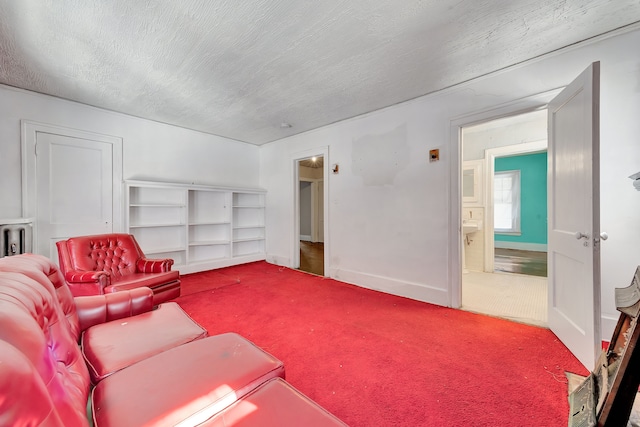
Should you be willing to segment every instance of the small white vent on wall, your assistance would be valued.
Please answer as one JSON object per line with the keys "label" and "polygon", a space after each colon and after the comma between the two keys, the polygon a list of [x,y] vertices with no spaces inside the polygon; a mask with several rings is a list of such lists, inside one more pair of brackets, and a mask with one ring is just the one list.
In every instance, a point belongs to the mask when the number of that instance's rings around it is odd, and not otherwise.
{"label": "small white vent on wall", "polygon": [[28,219],[19,219],[17,220],[0,220],[0,258],[30,252],[32,251],[32,221]]}

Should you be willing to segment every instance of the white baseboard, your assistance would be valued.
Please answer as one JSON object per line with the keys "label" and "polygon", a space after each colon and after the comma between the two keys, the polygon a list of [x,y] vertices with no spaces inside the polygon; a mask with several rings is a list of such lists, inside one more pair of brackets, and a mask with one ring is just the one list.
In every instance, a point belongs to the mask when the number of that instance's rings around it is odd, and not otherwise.
{"label": "white baseboard", "polygon": [[383,292],[416,300],[443,306],[448,306],[448,299],[447,290],[437,288],[423,284],[403,281],[391,278],[374,275],[342,269],[329,268],[329,276],[337,280],[359,286],[365,288]]}
{"label": "white baseboard", "polygon": [[[337,269],[326,265],[326,272],[327,276],[340,281],[369,289],[433,304],[444,306],[448,306],[449,302],[447,290],[438,288],[424,284],[404,281],[391,278],[342,269]],[[291,260],[287,257],[269,254],[267,254],[266,261],[271,264],[290,267]]]}
{"label": "white baseboard", "polygon": [[[431,287],[427,285],[401,281],[395,279],[340,269],[329,268],[329,276],[337,280],[356,285],[365,288],[405,297],[437,305],[448,306],[448,299],[446,290]],[[601,340],[606,341],[610,340],[618,320],[617,317],[609,315],[601,315]],[[267,255],[266,261],[275,265],[286,266],[290,266],[290,259],[282,256]]]}
{"label": "white baseboard", "polygon": [[222,268],[257,261],[265,260],[265,255],[263,252],[258,254],[254,254],[208,261],[197,262],[185,265],[175,265],[171,268],[178,271],[182,275]]}
{"label": "white baseboard", "polygon": [[511,249],[531,251],[542,252],[547,252],[547,244],[528,243],[518,242],[496,241],[494,243],[494,247],[497,248]]}
{"label": "white baseboard", "polygon": [[310,241],[312,240],[310,235],[300,235],[300,240],[303,241]]}
{"label": "white baseboard", "polygon": [[275,265],[288,267],[292,264],[290,258],[276,255],[273,255],[267,254],[266,259],[267,262]]}

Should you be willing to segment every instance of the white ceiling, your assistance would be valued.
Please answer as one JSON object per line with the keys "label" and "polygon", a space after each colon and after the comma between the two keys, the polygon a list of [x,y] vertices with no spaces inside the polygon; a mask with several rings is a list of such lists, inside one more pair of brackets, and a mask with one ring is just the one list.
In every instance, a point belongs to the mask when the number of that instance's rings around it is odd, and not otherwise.
{"label": "white ceiling", "polygon": [[0,0],[0,83],[157,121],[173,124],[258,145],[418,97],[640,21],[639,0],[291,0]]}

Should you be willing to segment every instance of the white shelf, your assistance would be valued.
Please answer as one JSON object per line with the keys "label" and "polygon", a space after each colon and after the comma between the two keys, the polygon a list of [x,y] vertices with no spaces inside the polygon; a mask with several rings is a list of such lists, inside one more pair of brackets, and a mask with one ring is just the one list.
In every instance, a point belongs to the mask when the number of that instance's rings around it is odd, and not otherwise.
{"label": "white shelf", "polygon": [[185,248],[183,247],[176,247],[174,248],[158,248],[150,250],[144,251],[145,255],[145,256],[151,254],[161,254],[166,253],[181,252],[185,250]]}
{"label": "white shelf", "polygon": [[189,246],[202,246],[221,245],[227,245],[231,242],[228,240],[221,240],[215,241],[211,240],[213,241],[197,241],[191,242],[190,241]]}
{"label": "white shelf", "polygon": [[130,233],[134,234],[145,254],[163,255],[175,259],[174,267],[183,274],[265,259],[265,191],[260,189],[249,189],[141,181],[126,181],[127,210],[126,224]]}
{"label": "white shelf", "polygon": [[156,224],[150,223],[148,224],[129,225],[129,228],[140,228],[161,227],[183,227],[184,225],[185,224],[177,223],[167,223],[161,224],[163,223]]}
{"label": "white shelf", "polygon": [[184,204],[180,204],[160,203],[133,203],[128,206],[133,207],[157,207],[161,208],[166,207],[172,208],[173,207],[186,207],[186,205]]}

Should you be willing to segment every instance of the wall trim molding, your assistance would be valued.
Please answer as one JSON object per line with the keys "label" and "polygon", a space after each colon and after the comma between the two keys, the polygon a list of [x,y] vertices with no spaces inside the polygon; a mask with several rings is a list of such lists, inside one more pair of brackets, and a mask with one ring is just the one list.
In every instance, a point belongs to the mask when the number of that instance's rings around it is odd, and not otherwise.
{"label": "wall trim molding", "polygon": [[349,270],[336,268],[330,268],[328,271],[331,278],[343,282],[369,289],[433,304],[444,306],[448,306],[449,296],[446,288],[438,288],[425,284],[399,280],[392,278]]}
{"label": "wall trim molding", "polygon": [[289,267],[291,264],[291,259],[286,257],[276,255],[266,254],[266,262],[267,262],[274,265],[280,266],[284,266]]}

